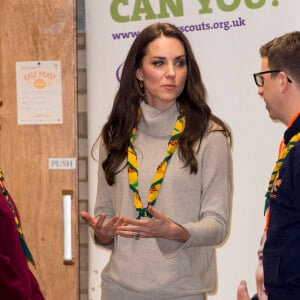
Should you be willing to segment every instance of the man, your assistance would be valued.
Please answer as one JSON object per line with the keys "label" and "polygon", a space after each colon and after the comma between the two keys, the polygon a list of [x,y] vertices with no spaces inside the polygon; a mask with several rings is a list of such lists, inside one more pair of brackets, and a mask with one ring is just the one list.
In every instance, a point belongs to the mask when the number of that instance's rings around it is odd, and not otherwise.
{"label": "man", "polygon": [[261,62],[261,72],[254,74],[254,80],[258,87],[258,93],[264,100],[271,119],[283,122],[287,127],[281,144],[279,148],[279,156],[271,176],[266,195],[266,227],[267,237],[263,252],[264,281],[269,300],[300,300],[300,294],[300,141],[300,32],[296,31],[285,34],[266,43],[260,48]]}

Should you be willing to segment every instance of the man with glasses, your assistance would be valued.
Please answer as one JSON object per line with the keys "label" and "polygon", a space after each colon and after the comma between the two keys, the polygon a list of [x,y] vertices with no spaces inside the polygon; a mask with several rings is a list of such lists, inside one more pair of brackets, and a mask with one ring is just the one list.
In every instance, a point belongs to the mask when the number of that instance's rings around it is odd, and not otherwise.
{"label": "man with glasses", "polygon": [[261,63],[261,72],[253,74],[255,82],[258,87],[258,93],[264,100],[271,119],[283,122],[287,127],[279,148],[278,159],[272,172],[267,188],[265,206],[266,224],[265,229],[267,236],[263,252],[264,281],[269,300],[300,300],[300,294],[300,32],[296,31],[275,38],[260,47]]}

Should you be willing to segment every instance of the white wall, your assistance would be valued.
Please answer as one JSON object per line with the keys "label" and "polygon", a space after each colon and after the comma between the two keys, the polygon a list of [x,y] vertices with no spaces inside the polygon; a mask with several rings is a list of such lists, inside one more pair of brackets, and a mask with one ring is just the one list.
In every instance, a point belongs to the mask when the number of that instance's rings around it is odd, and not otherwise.
{"label": "white wall", "polygon": [[[214,112],[229,124],[233,133],[234,192],[231,233],[225,245],[217,250],[219,284],[217,293],[208,297],[209,300],[223,300],[235,299],[237,285],[241,279],[247,279],[251,295],[255,290],[254,276],[257,260],[257,250],[264,223],[263,209],[264,205],[264,196],[271,171],[277,155],[277,148],[284,129],[283,125],[270,121],[263,100],[259,98],[251,73],[260,71],[260,58],[258,49],[261,44],[283,33],[299,29],[300,21],[298,14],[300,7],[300,0],[271,1],[259,0],[249,0],[183,1],[183,16],[160,19],[145,21],[143,14],[141,21],[118,23],[113,20],[110,11],[110,4],[127,1],[99,1],[86,0],[87,57],[88,81],[88,119],[89,147],[91,147],[108,115],[118,84],[115,75],[116,70],[123,61],[132,42],[132,38],[115,40],[111,37],[113,33],[127,32],[140,30],[148,24],[159,21],[172,23],[179,26],[206,23],[211,24],[222,21],[243,20],[240,26],[225,30],[221,29],[197,31],[186,33],[192,44],[209,96],[209,104]],[[109,256],[108,252],[90,242],[90,279],[89,299],[100,299],[100,273]],[[90,158],[89,163],[89,194],[90,212],[93,213],[97,180],[97,163]],[[120,4],[118,12],[122,15],[132,15],[136,1],[129,1],[128,5]],[[151,2],[153,11],[159,12],[159,1],[140,1],[146,4]],[[198,13],[202,7],[201,2],[212,9],[211,13],[204,14]],[[223,11],[231,5],[233,11]],[[177,4],[182,1],[172,1]],[[258,8],[248,8],[252,5]]]}

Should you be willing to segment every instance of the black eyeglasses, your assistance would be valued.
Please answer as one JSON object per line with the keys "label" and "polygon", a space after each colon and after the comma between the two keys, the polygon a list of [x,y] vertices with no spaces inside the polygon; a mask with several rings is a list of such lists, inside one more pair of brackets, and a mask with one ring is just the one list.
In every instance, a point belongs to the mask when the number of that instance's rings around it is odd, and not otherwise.
{"label": "black eyeglasses", "polygon": [[[255,73],[253,74],[254,80],[257,86],[259,87],[263,87],[264,85],[264,77],[260,75],[271,73],[278,73],[282,71],[283,70],[267,70],[269,71],[258,72],[260,73]],[[288,82],[292,83],[292,80],[288,77],[287,76]]]}

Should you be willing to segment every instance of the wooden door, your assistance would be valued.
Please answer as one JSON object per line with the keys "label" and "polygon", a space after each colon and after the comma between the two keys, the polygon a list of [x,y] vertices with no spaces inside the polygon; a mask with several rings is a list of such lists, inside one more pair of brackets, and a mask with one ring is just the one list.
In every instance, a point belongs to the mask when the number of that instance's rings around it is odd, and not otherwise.
{"label": "wooden door", "polygon": [[[55,170],[48,167],[48,158],[77,158],[77,133],[76,122],[77,118],[76,79],[76,27],[75,20],[76,4],[75,0],[28,0],[24,1],[16,0],[0,0],[0,157],[0,166],[3,170],[5,178],[5,184],[17,204],[21,217],[25,237],[36,263],[36,267],[32,269],[38,280],[42,290],[47,300],[75,300],[79,298],[78,233],[77,182],[77,169],[69,169],[59,168]],[[33,61],[52,61],[61,61],[63,123],[46,125],[17,125],[16,62]],[[72,253],[74,257],[72,262],[64,263],[64,223],[62,193],[67,190],[72,190],[73,196],[71,201],[72,221]]]}

